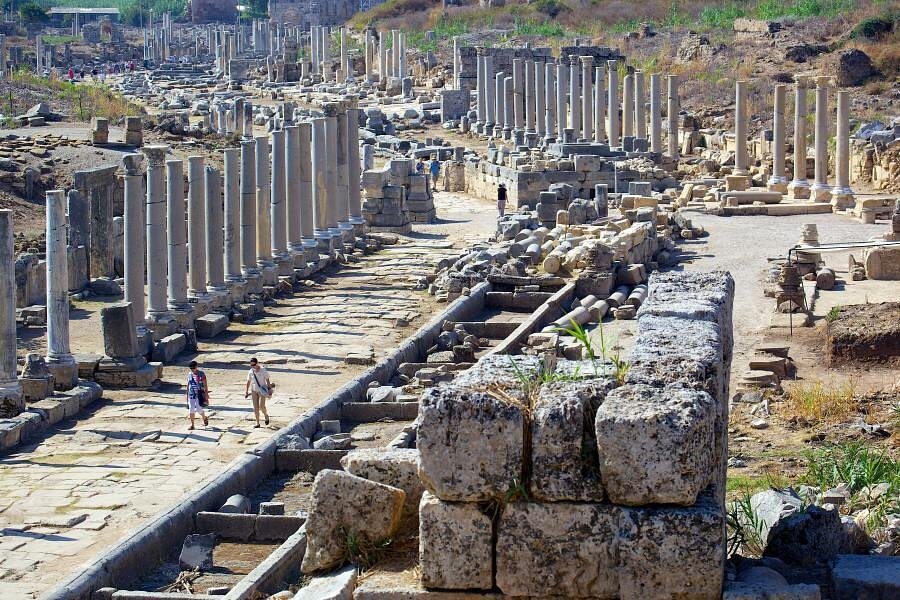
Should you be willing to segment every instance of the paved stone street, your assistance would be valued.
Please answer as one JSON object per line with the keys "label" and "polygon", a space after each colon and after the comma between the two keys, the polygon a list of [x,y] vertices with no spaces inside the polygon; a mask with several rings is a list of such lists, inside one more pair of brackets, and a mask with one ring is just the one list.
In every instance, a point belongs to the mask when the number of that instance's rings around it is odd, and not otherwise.
{"label": "paved stone street", "polygon": [[[330,273],[318,284],[267,309],[265,317],[249,325],[235,324],[213,344],[203,343],[197,357],[211,382],[211,425],[188,432],[184,396],[185,366],[167,366],[164,387],[155,393],[111,392],[76,419],[62,422],[45,439],[0,458],[0,599],[34,598],[76,570],[82,564],[216,474],[238,454],[263,441],[367,367],[344,363],[348,351],[373,352],[377,361],[442,307],[426,294],[412,289],[417,278],[431,271],[432,262],[470,240],[486,238],[494,229],[492,204],[453,194],[436,194],[439,223],[416,226],[417,232],[399,244]],[[246,362],[254,355],[267,365],[278,390],[270,405],[271,425],[255,430],[250,404],[243,396]],[[73,323],[73,351],[98,351],[103,348],[97,311]],[[29,351],[40,349],[43,339],[27,339]],[[181,355],[178,363],[184,365],[195,356]]]}

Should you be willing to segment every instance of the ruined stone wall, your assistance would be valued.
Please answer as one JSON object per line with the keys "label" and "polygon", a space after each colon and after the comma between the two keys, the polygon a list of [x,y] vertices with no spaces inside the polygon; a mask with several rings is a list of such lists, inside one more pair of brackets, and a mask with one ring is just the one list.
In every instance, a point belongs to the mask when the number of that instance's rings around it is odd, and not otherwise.
{"label": "ruined stone wall", "polygon": [[232,23],[236,20],[237,14],[237,4],[236,0],[191,0],[190,9],[191,19],[194,24],[198,24],[214,22],[223,22]]}
{"label": "ruined stone wall", "polygon": [[[733,279],[725,272],[653,274],[648,299],[639,312],[638,335],[626,375],[607,364],[585,366],[573,377],[575,364],[561,361],[556,369],[571,374],[554,382],[532,385],[524,381],[542,364],[537,357],[492,356],[453,380],[426,392],[421,399],[417,443],[420,453],[419,474],[426,488],[420,506],[419,570],[425,587],[447,590],[498,590],[511,597],[683,598],[718,600],[722,594],[726,547],[724,505],[729,368],[732,351]],[[484,511],[484,504],[500,503],[500,511]]]}
{"label": "ruined stone wall", "polygon": [[314,25],[332,26],[342,24],[360,10],[360,0],[270,0],[269,5],[270,20],[274,23],[283,23],[300,26],[305,28]]}

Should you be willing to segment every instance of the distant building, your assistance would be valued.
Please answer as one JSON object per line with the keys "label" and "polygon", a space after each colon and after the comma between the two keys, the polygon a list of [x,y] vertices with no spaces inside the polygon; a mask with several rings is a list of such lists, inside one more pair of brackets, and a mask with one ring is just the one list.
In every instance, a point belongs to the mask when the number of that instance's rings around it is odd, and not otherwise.
{"label": "distant building", "polygon": [[237,0],[190,0],[190,9],[191,19],[194,24],[198,24],[214,22],[232,22],[236,21],[237,15]]}
{"label": "distant building", "polygon": [[296,25],[306,28],[312,25],[334,26],[342,24],[348,20],[359,11],[381,3],[384,0],[269,0],[269,13],[271,22],[278,23]]}

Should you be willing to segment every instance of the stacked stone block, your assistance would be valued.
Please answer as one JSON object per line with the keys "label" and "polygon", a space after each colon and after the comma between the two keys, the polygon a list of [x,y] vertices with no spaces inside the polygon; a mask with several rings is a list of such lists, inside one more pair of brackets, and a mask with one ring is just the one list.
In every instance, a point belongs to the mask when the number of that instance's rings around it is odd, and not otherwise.
{"label": "stacked stone block", "polygon": [[375,231],[386,231],[404,234],[411,230],[411,222],[432,222],[435,217],[433,198],[429,183],[429,176],[415,173],[415,162],[411,159],[392,159],[383,168],[364,171],[362,178],[362,185],[366,196],[362,208],[363,216],[369,229]]}
{"label": "stacked stone block", "polygon": [[417,444],[420,454],[419,472],[427,490],[420,504],[420,572],[425,587],[470,592],[496,590],[515,597],[719,599],[722,593],[725,553],[724,477],[725,473],[728,365],[731,357],[731,309],[735,284],[728,273],[660,273],[651,277],[649,297],[639,312],[639,333],[625,378],[604,363],[581,369],[582,378],[535,386],[540,363],[535,357],[489,356],[460,376],[427,392],[421,400]]}

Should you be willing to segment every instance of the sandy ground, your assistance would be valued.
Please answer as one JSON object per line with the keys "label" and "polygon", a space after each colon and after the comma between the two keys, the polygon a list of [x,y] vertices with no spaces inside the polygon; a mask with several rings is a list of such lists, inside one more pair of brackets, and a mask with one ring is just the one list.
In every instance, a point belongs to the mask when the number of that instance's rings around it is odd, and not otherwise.
{"label": "sandy ground", "polygon": [[[235,456],[272,436],[280,428],[322,400],[366,367],[344,364],[347,351],[372,348],[378,360],[443,307],[426,294],[412,289],[416,278],[429,272],[437,258],[458,252],[468,240],[483,239],[495,230],[491,204],[453,194],[437,193],[438,224],[423,226],[400,243],[329,274],[309,289],[268,308],[263,318],[249,325],[236,324],[214,341],[202,344],[197,357],[208,375],[211,389],[210,425],[189,432],[184,401],[185,366],[194,354],[179,355],[178,365],[166,367],[164,386],[155,392],[111,391],[76,420],[63,421],[44,438],[0,459],[0,598],[34,598],[74,572],[82,564],[216,474]],[[242,398],[248,358],[259,355],[279,387],[270,405],[271,424],[255,430],[249,402]],[[102,351],[98,311],[101,303],[77,304],[71,327],[74,352]],[[19,352],[43,351],[43,330],[28,329],[19,340]]]}

